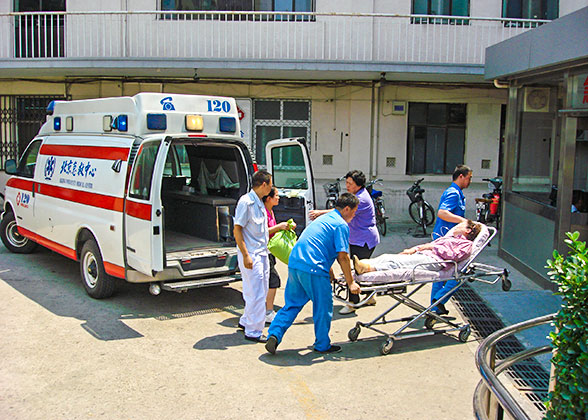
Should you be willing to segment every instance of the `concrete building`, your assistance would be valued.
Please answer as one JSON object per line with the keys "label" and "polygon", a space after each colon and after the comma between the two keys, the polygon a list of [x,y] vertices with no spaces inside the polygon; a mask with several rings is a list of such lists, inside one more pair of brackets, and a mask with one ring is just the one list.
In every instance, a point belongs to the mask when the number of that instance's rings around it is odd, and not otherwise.
{"label": "concrete building", "polygon": [[265,162],[264,145],[270,138],[304,136],[311,151],[317,187],[317,207],[325,205],[321,185],[355,168],[384,180],[384,196],[391,221],[408,219],[408,200],[405,192],[415,179],[425,177],[426,197],[435,207],[456,163],[466,163],[474,169],[474,184],[466,192],[469,216],[474,216],[474,197],[487,189],[480,179],[501,174],[502,139],[508,90],[496,88],[491,81],[484,80],[484,56],[485,48],[588,5],[588,0],[369,0],[103,0],[17,0],[0,2],[0,161],[17,156],[33,136],[44,117],[44,105],[52,98],[78,99],[135,94],[141,91],[226,95],[237,97],[243,114],[243,135],[261,166]]}
{"label": "concrete building", "polygon": [[504,174],[504,213],[499,255],[540,283],[550,286],[544,266],[547,259],[551,258],[553,249],[566,254],[567,248],[564,242],[566,232],[578,231],[583,242],[588,239],[588,6],[558,20],[488,48],[486,56],[486,77],[509,85]]}

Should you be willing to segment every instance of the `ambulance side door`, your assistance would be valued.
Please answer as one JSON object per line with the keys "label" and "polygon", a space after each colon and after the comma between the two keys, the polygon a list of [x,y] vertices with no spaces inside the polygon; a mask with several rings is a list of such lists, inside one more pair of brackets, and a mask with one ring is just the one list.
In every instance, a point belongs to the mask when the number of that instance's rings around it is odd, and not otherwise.
{"label": "ambulance side door", "polygon": [[296,222],[297,226],[296,230],[298,235],[310,222],[309,211],[315,209],[315,199],[314,182],[310,157],[304,138],[291,138],[269,141],[266,146],[266,159],[267,169],[272,175],[274,185],[278,188],[280,196],[280,202],[274,209],[274,213],[278,222],[285,221],[291,218]]}
{"label": "ambulance side door", "polygon": [[130,267],[144,274],[151,276],[164,269],[163,230],[163,210],[160,195],[162,173],[169,146],[168,142],[160,140],[145,141],[139,148],[133,165],[125,200],[124,212],[126,261]]}

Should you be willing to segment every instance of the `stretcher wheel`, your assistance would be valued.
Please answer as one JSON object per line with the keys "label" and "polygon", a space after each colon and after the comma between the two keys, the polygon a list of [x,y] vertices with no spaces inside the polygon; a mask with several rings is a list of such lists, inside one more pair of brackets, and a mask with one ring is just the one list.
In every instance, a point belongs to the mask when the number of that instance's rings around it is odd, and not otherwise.
{"label": "stretcher wheel", "polygon": [[503,278],[502,285],[502,290],[504,291],[508,291],[510,290],[512,286],[512,282],[507,278]]}
{"label": "stretcher wheel", "polygon": [[471,333],[471,329],[469,325],[465,325],[460,331],[458,337],[458,339],[462,342],[466,343]]}
{"label": "stretcher wheel", "polygon": [[427,316],[424,323],[426,329],[432,329],[433,327],[437,322],[438,321],[434,318],[430,316]]}
{"label": "stretcher wheel", "polygon": [[357,326],[349,330],[348,335],[349,340],[353,342],[357,340],[361,330],[362,329],[358,326]]}
{"label": "stretcher wheel", "polygon": [[394,344],[394,339],[390,337],[381,345],[380,351],[382,355],[386,355],[390,353]]}

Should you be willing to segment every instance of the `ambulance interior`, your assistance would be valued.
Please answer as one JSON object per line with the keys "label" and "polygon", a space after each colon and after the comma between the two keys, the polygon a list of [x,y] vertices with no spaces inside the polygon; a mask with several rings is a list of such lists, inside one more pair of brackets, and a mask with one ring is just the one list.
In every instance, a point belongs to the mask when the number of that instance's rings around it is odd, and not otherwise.
{"label": "ambulance interior", "polygon": [[161,197],[164,210],[164,244],[167,254],[202,248],[225,246],[235,246],[232,218],[238,198],[247,192],[247,174],[241,149],[234,144],[218,142],[196,142],[191,139],[177,139],[172,141],[168,153],[162,180]]}

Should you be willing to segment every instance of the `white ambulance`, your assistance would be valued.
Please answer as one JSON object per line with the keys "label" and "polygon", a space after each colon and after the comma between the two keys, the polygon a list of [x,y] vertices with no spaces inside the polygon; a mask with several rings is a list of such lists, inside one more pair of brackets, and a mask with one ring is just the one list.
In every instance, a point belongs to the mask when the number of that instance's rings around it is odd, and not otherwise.
{"label": "white ambulance", "polygon": [[[96,299],[113,294],[116,277],[134,283],[149,283],[151,293],[159,294],[161,290],[180,291],[203,286],[223,285],[239,279],[236,244],[233,235],[233,217],[238,198],[250,190],[255,165],[246,146],[241,140],[238,108],[233,98],[172,94],[141,93],[131,97],[52,102],[46,122],[24,152],[19,162],[8,161],[5,170],[13,176],[8,180],[0,233],[4,245],[14,253],[30,253],[39,244],[65,256],[80,262],[82,282],[88,294]],[[304,138],[275,140],[266,145],[266,165],[283,197],[275,211],[278,221],[293,217],[301,231],[308,222],[308,211],[314,208],[315,202],[310,161]]]}

